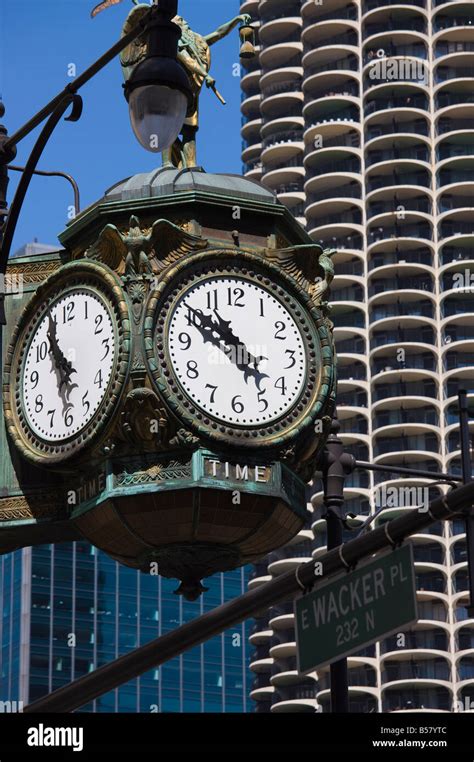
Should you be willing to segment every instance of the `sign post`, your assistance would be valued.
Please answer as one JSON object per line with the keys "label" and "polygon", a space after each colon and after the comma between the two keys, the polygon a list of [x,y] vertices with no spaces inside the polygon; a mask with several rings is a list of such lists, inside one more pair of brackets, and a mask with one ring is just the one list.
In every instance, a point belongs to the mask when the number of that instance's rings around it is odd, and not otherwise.
{"label": "sign post", "polygon": [[347,656],[380,639],[409,626],[417,620],[415,580],[412,545],[408,544],[396,550],[388,552],[344,575],[295,600],[295,617],[298,672],[304,674]]}

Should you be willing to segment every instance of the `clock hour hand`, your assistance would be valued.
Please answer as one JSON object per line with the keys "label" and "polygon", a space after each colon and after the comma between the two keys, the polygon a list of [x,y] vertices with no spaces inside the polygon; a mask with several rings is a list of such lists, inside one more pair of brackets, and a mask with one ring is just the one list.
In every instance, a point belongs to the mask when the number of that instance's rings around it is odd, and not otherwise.
{"label": "clock hour hand", "polygon": [[200,310],[196,310],[189,305],[184,304],[194,317],[194,325],[201,334],[205,343],[210,342],[221,350],[231,362],[237,366],[244,374],[244,379],[246,383],[251,375],[254,379],[259,391],[261,381],[269,376],[258,371],[259,362],[268,358],[262,356],[254,357],[247,349],[244,343],[235,335],[230,327],[232,321],[224,321],[215,309],[214,312],[217,323],[211,315],[206,315]]}
{"label": "clock hour hand", "polygon": [[72,374],[77,372],[72,366],[71,362],[67,360],[60,348],[57,339],[57,331],[56,322],[52,316],[51,311],[48,309],[48,317],[49,325],[47,335],[50,345],[50,352],[53,356],[55,366],[59,373],[60,379],[59,390],[60,392],[64,384],[68,388],[70,384],[70,378]]}

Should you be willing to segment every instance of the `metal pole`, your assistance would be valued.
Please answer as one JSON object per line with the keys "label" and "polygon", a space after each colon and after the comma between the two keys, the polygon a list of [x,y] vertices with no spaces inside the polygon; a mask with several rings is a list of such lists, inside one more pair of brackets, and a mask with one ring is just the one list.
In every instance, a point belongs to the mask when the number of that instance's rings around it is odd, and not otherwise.
{"label": "metal pole", "polygon": [[[35,169],[33,173],[35,175],[50,177],[62,177],[68,181],[73,189],[74,197],[74,209],[76,216],[80,211],[80,194],[78,185],[75,179],[69,174],[59,171],[48,171]],[[10,164],[7,168],[7,170],[11,170],[19,172],[24,172],[26,168]]]}
{"label": "metal pole", "polygon": [[[470,448],[469,415],[467,393],[465,390],[459,390],[458,394],[459,408],[460,438],[462,473],[463,482],[466,484],[472,481],[472,474]],[[465,518],[466,534],[467,562],[469,581],[469,602],[467,609],[470,618],[474,618],[474,512],[472,508]]]}
{"label": "metal pole", "polygon": [[315,561],[309,561],[263,585],[183,625],[140,648],[80,678],[69,685],[58,689],[48,696],[34,702],[25,708],[24,712],[71,712],[94,699],[220,633],[229,627],[250,618],[259,612],[286,600],[294,598],[297,594],[318,584],[326,582],[327,578],[394,544],[400,544],[404,539],[441,519],[455,518],[463,511],[471,507],[474,501],[474,482],[470,482],[433,501],[426,512],[414,510],[345,544],[342,548],[330,550],[317,560],[323,564],[325,572],[323,577],[315,577]]}
{"label": "metal pole", "polygon": [[[336,417],[332,420],[330,433],[327,440],[323,458],[323,478],[325,517],[327,526],[327,547],[328,551],[338,547],[343,544],[343,522],[345,518],[343,490],[346,476],[353,468],[355,462],[353,457],[345,452],[343,442],[338,436],[340,425]],[[347,658],[344,658],[330,665],[331,699],[331,711],[345,713],[349,711],[349,699]]]}
{"label": "metal pole", "polygon": [[438,481],[443,481],[457,483],[463,483],[462,477],[454,474],[437,472],[433,472],[425,470],[407,468],[403,467],[374,464],[363,461],[355,460],[355,468],[365,469],[375,471],[406,475],[416,477],[426,478]]}

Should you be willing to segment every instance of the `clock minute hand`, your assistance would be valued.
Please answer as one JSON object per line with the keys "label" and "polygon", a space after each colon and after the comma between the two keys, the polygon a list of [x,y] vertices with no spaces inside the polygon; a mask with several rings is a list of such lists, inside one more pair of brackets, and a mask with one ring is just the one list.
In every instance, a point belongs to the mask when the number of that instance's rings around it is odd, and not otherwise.
{"label": "clock minute hand", "polygon": [[[260,391],[260,384],[262,379],[269,376],[258,371],[258,364],[263,360],[268,358],[262,356],[256,357],[251,354],[247,349],[244,343],[235,335],[230,327],[232,321],[226,321],[222,319],[216,310],[214,310],[217,321],[216,323],[211,315],[206,315],[201,311],[196,310],[185,302],[187,308],[195,318],[194,325],[201,334],[205,343],[209,342],[221,350],[231,362],[237,366],[244,374],[246,384],[250,375],[254,378],[257,387]],[[242,357],[247,358],[247,362],[242,361]],[[197,317],[199,323],[195,322]],[[231,351],[235,348],[236,352]]]}
{"label": "clock minute hand", "polygon": [[244,373],[244,379],[247,384],[249,376],[254,378],[257,389],[260,389],[260,384],[263,379],[269,377],[268,374],[261,373],[258,369],[259,363],[263,360],[269,359],[263,355],[257,357],[250,353],[245,344],[233,332],[230,326],[232,321],[226,321],[222,319],[216,310],[214,310],[218,323],[219,327],[215,329],[220,335],[222,339],[231,349],[235,347],[236,353],[236,357],[231,356],[234,354],[231,350],[229,359]]}
{"label": "clock minute hand", "polygon": [[47,312],[49,324],[47,335],[50,345],[50,351],[53,356],[56,369],[59,371],[60,378],[59,391],[61,391],[63,385],[69,386],[70,382],[70,378],[72,374],[77,372],[72,366],[71,362],[67,360],[60,348],[57,339],[57,331],[56,322],[53,318],[50,310]]}

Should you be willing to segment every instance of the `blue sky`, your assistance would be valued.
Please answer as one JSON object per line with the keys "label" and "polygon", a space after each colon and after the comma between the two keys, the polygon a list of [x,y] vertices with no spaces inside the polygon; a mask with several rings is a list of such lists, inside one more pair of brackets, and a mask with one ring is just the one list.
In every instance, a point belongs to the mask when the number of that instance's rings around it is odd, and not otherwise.
{"label": "blue sky", "polygon": [[[68,65],[75,64],[78,75],[118,40],[125,16],[133,6],[130,0],[107,9],[91,21],[89,12],[98,0],[0,0],[0,93],[6,109],[3,121],[11,135],[69,82]],[[83,115],[77,123],[61,122],[52,136],[38,165],[39,169],[64,171],[72,175],[79,184],[82,208],[94,202],[109,187],[122,178],[160,166],[160,156],[142,150],[130,129],[127,104],[122,91],[122,74],[118,60],[111,63],[80,91],[84,101]],[[236,29],[229,36],[212,47],[213,63],[211,71],[228,105],[222,106],[211,91],[203,91],[197,161],[209,172],[240,173],[240,79],[233,75],[233,64],[238,63],[239,39]],[[73,204],[72,189],[64,179],[35,177],[32,181],[18,224],[12,252],[35,238],[44,243],[57,244],[57,234],[66,226],[68,206]],[[179,11],[197,31],[206,34],[239,13],[239,0],[179,0]],[[19,143],[16,164],[24,165],[40,129]],[[10,203],[20,174],[11,172],[8,198]]]}

